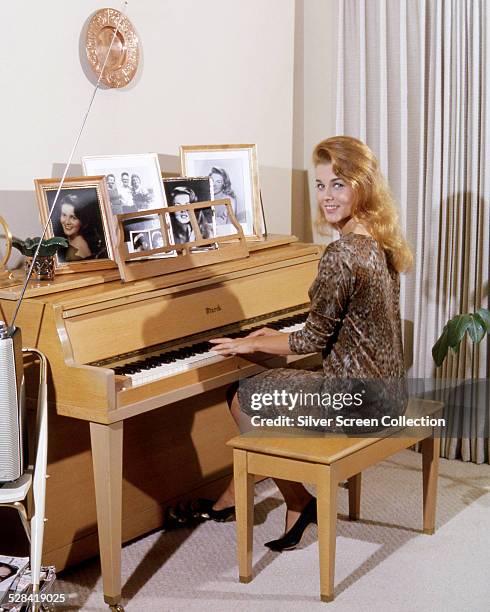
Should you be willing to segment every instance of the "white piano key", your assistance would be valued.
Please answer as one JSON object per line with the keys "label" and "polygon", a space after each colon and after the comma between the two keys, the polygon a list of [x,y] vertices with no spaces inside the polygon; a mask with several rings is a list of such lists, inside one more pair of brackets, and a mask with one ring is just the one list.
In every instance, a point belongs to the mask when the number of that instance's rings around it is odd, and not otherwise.
{"label": "white piano key", "polygon": [[[227,358],[222,356],[211,349],[208,351],[180,359],[172,363],[158,365],[153,368],[140,371],[133,374],[126,374],[131,379],[133,387],[139,386],[153,382],[167,377],[172,376],[225,359]],[[304,322],[282,327],[279,331],[286,333],[290,333],[302,329],[304,325]]]}

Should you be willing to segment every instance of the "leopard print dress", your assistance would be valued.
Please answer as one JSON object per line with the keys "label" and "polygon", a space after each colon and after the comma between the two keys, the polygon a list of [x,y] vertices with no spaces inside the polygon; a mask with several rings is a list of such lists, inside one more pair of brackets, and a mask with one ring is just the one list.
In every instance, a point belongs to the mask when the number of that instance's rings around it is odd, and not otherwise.
{"label": "leopard print dress", "polygon": [[[238,398],[242,412],[249,415],[257,414],[257,408],[251,408],[251,393],[263,394],[285,389],[288,393],[320,391],[326,393],[345,392],[347,386],[351,390],[362,381],[373,381],[375,399],[369,408],[345,408],[346,412],[354,416],[375,415],[380,412],[393,414],[402,412],[406,397],[403,389],[405,373],[404,367],[399,304],[399,274],[390,264],[384,251],[372,237],[351,233],[328,245],[319,263],[318,274],[309,291],[310,311],[303,329],[289,334],[289,347],[293,353],[302,354],[321,352],[323,359],[323,372],[293,369],[271,369],[240,383]],[[284,413],[284,405],[267,406],[267,417]],[[305,408],[298,406],[286,412],[290,416]],[[387,395],[396,398],[387,410],[386,401]],[[335,414],[324,406],[320,409],[324,415]],[[259,412],[264,416],[264,409]]]}

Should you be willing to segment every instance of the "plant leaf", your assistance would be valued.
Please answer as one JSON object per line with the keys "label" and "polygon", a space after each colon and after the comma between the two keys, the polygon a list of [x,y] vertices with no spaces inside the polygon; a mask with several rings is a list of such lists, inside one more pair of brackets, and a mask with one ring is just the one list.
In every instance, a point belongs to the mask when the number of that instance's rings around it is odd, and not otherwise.
{"label": "plant leaf", "polygon": [[478,315],[471,315],[471,324],[469,325],[467,330],[469,335],[474,343],[479,343],[485,335],[485,327],[481,323],[479,319]]}
{"label": "plant leaf", "polygon": [[54,237],[43,241],[43,245],[49,246],[56,245],[54,246],[66,247],[66,249],[69,245],[68,239],[64,237],[60,237],[56,236]]}
{"label": "plant leaf", "polygon": [[469,314],[462,315],[458,315],[452,318],[447,324],[448,328],[448,343],[450,347],[457,351],[460,343],[472,321],[472,316]]}
{"label": "plant leaf", "polygon": [[25,250],[25,242],[13,236],[12,241],[12,246],[17,249],[24,255],[26,255]]}
{"label": "plant leaf", "polygon": [[483,324],[486,329],[486,331],[490,333],[490,310],[483,308],[479,308],[475,313],[479,318]]}
{"label": "plant leaf", "polygon": [[447,354],[449,346],[448,339],[449,332],[448,329],[448,324],[446,324],[441,335],[437,341],[432,348],[432,353],[433,359],[437,367],[441,366]]}

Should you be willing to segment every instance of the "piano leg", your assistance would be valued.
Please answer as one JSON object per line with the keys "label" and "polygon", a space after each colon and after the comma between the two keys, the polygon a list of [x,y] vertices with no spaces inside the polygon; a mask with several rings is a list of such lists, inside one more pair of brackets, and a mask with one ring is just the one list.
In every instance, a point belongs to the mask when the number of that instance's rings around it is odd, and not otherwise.
{"label": "piano leg", "polygon": [[123,439],[123,420],[109,425],[90,422],[90,430],[95,489],[99,544],[103,582],[104,600],[109,605],[111,610],[123,610],[119,603],[121,599],[121,557],[122,535],[122,461]]}

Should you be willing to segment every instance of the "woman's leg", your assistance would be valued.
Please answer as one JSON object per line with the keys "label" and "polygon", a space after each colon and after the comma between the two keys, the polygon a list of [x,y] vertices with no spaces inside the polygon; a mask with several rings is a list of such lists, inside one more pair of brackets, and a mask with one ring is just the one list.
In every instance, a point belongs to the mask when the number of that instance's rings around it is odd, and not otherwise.
{"label": "woman's leg", "polygon": [[[285,530],[288,531],[296,521],[300,513],[312,498],[311,495],[301,483],[283,480],[275,479],[275,482],[283,496],[285,500],[287,508]],[[229,400],[230,411],[241,432],[251,431],[253,428],[249,417],[240,411],[238,396],[235,390],[235,393]],[[233,477],[228,486],[213,506],[213,510],[219,510],[235,505],[234,484]]]}

